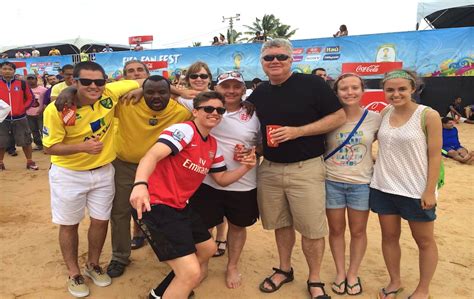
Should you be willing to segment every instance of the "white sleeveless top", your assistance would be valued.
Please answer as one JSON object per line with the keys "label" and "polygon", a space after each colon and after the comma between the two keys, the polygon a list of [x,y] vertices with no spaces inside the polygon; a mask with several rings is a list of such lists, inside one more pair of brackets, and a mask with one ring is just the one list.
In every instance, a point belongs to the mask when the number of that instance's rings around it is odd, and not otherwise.
{"label": "white sleeveless top", "polygon": [[421,126],[421,120],[422,112],[427,106],[419,105],[409,120],[403,125],[396,128],[391,126],[389,120],[394,109],[392,106],[383,117],[378,134],[379,147],[377,159],[375,164],[373,177],[370,186],[383,192],[407,197],[420,199],[426,187],[427,182],[428,164],[427,140]]}

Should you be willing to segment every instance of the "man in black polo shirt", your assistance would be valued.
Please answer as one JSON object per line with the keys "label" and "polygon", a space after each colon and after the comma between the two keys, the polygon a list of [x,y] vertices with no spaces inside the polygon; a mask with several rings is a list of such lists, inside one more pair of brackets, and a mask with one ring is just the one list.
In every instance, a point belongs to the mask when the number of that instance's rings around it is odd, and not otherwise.
{"label": "man in black polo shirt", "polygon": [[291,254],[295,241],[295,230],[302,234],[302,247],[309,267],[308,290],[313,298],[331,298],[326,295],[319,275],[324,249],[324,238],[328,233],[325,212],[325,170],[322,156],[324,152],[324,134],[342,125],[345,121],[345,114],[339,101],[328,85],[319,76],[291,73],[292,56],[292,45],[285,39],[274,39],[263,44],[261,51],[261,61],[263,69],[269,78],[269,82],[260,85],[247,100],[254,104],[260,121],[263,139],[263,149],[264,159],[258,170],[258,203],[264,229],[274,230],[280,259],[280,268],[274,268],[274,273],[260,284],[260,290],[267,293],[276,291],[285,283],[293,280],[293,270],[291,266]]}

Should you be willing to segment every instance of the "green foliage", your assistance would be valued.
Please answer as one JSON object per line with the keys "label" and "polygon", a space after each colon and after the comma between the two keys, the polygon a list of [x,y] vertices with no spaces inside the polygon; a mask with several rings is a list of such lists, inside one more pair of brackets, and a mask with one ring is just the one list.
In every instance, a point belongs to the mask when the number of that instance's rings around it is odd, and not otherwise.
{"label": "green foliage", "polygon": [[193,42],[192,45],[194,47],[200,47],[202,43],[200,42]]}
{"label": "green foliage", "polygon": [[269,38],[289,38],[295,34],[297,29],[291,30],[291,25],[282,24],[279,19],[272,14],[268,15],[265,14],[262,19],[257,18],[251,25],[244,25],[249,31],[244,32],[245,35],[250,36],[243,39],[253,43],[255,36],[256,32],[260,32],[266,39]]}

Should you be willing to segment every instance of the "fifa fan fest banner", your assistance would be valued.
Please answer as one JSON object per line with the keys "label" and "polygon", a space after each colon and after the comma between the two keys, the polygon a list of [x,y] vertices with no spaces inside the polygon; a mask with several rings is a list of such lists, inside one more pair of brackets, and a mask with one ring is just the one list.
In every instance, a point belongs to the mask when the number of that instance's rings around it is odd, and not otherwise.
{"label": "fifa fan fest banner", "polygon": [[[474,76],[474,27],[430,30],[328,38],[297,40],[292,41],[294,47],[292,71],[300,73],[310,73],[313,68],[320,67],[325,68],[330,78],[334,79],[344,71],[358,72],[368,79],[381,77],[387,69],[400,66],[416,71],[421,77]],[[214,81],[219,73],[230,70],[240,71],[248,82],[256,77],[266,79],[261,67],[259,57],[261,44],[249,43],[231,45],[162,49],[139,51],[126,51],[107,53],[98,53],[90,57],[104,67],[108,76],[117,79],[122,77],[123,64],[134,59],[146,62],[166,62],[168,66],[166,71],[171,80],[198,59],[205,62],[210,66]],[[39,57],[15,60],[27,62],[25,69],[19,69],[18,73],[32,72],[35,68],[41,74],[45,71],[55,74],[62,65],[77,62],[77,55]],[[162,74],[164,69],[152,70],[152,74]]]}

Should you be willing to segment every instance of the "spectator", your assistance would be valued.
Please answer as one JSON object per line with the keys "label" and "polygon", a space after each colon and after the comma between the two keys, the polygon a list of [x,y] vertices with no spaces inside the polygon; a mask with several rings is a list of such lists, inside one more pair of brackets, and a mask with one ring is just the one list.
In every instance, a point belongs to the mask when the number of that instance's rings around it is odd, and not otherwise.
{"label": "spectator", "polygon": [[62,72],[64,77],[64,81],[55,85],[52,89],[51,94],[51,101],[54,101],[58,96],[61,92],[63,90],[74,83],[73,72],[74,66],[70,65],[71,64],[67,64],[62,67],[61,72]]}
{"label": "spectator", "polygon": [[81,62],[88,61],[89,61],[89,55],[86,53],[85,52],[83,49],[80,53],[80,60]]}
{"label": "spectator", "polygon": [[20,51],[18,51],[15,53],[15,57],[19,59],[22,58],[24,58],[24,54]]}
{"label": "spectator", "polygon": [[8,58],[8,54],[6,53],[1,53],[1,58],[3,59],[7,59]]}
{"label": "spectator", "polygon": [[220,45],[224,45],[228,43],[227,42],[225,36],[222,34],[220,34],[219,39],[219,43]]}
{"label": "spectator", "polygon": [[220,45],[220,44],[219,40],[217,36],[214,36],[213,39],[213,41],[211,45],[216,46]]}
{"label": "spectator", "polygon": [[466,148],[462,147],[459,140],[458,131],[455,125],[455,121],[450,117],[443,117],[442,120],[443,130],[442,128],[443,140],[443,147],[442,145],[444,155],[462,163],[471,164],[474,162],[474,152],[469,152]]}
{"label": "spectator", "polygon": [[253,39],[253,42],[256,43],[262,43],[266,41],[266,39],[264,35],[263,34],[262,36],[260,31],[256,31],[255,36]]}
{"label": "spectator", "polygon": [[31,54],[29,52],[25,51],[24,50],[23,56],[24,54],[24,58],[30,58],[31,56]]}
{"label": "spectator", "polygon": [[144,49],[142,45],[139,44],[141,43],[137,43],[135,47],[134,46],[134,51],[143,51]]}
{"label": "spectator", "polygon": [[263,82],[260,78],[255,78],[250,82],[252,83],[251,88],[247,89],[246,88],[246,92],[242,98],[244,100],[251,95],[251,94],[257,87],[259,85]]}
{"label": "spectator", "polygon": [[465,117],[464,116],[463,114],[465,111],[462,106],[462,97],[458,97],[454,99],[454,100],[448,107],[446,116],[450,117],[457,123],[461,122],[462,123],[474,124],[474,121],[471,120]]}
{"label": "spectator", "polygon": [[113,49],[108,45],[110,44],[106,44],[104,48],[103,47],[102,52],[107,53],[113,52]]}
{"label": "spectator", "polygon": [[38,57],[40,56],[40,52],[34,47],[32,49],[32,57]]}
{"label": "spectator", "polygon": [[339,27],[339,31],[334,34],[333,33],[333,37],[337,37],[348,36],[348,30],[346,26],[346,24],[345,26],[344,24]]}
{"label": "spectator", "polygon": [[36,150],[43,150],[42,139],[43,116],[44,104],[44,95],[47,90],[44,86],[39,85],[37,77],[35,74],[29,74],[26,76],[28,85],[31,89],[34,95],[34,99],[31,107],[26,110],[27,117],[29,125],[31,131],[33,136],[33,140],[36,145]]}
{"label": "spectator", "polygon": [[324,81],[327,81],[327,73],[325,69],[323,68],[318,68],[314,69],[311,73],[313,75],[319,76],[320,77],[324,79]]}
{"label": "spectator", "polygon": [[12,62],[6,61],[1,64],[2,77],[0,80],[0,100],[5,102],[11,107],[11,111],[6,119],[0,123],[0,171],[6,169],[3,161],[5,149],[11,145],[10,132],[12,133],[17,145],[22,147],[27,161],[26,168],[32,170],[38,170],[38,167],[32,159],[31,132],[28,125],[28,121],[26,117],[26,111],[33,101],[33,94],[24,81],[16,80],[14,76],[16,66]]}
{"label": "spectator", "polygon": [[51,93],[52,89],[59,81],[56,75],[53,75],[51,74],[46,76],[46,80],[47,82],[50,86],[45,93],[43,103],[45,108],[51,101]]}
{"label": "spectator", "polygon": [[148,68],[144,62],[136,60],[130,60],[125,63],[123,70],[123,74],[125,78],[125,79],[130,80],[143,79],[148,78],[150,74]]}
{"label": "spectator", "polygon": [[467,106],[466,105],[465,110],[466,118],[470,120],[474,120],[474,104],[472,104]]}
{"label": "spectator", "polygon": [[61,54],[61,53],[57,48],[53,47],[53,49],[52,47],[48,54],[50,56],[60,56]]}
{"label": "spectator", "polygon": [[[268,230],[275,230],[275,237],[278,249],[279,261],[279,268],[273,268],[274,272],[260,284],[259,289],[265,293],[275,292],[284,284],[295,279],[291,261],[297,230],[302,236],[302,248],[308,267],[307,288],[312,298],[330,298],[325,291],[320,275],[320,269],[324,252],[325,243],[324,239],[328,232],[325,211],[325,167],[322,157],[325,149],[324,138],[326,133],[335,129],[344,123],[346,118],[345,113],[335,94],[326,83],[311,75],[291,72],[293,48],[288,40],[278,38],[263,43],[260,56],[263,70],[270,80],[257,87],[246,101],[254,104],[260,121],[263,144],[263,160],[258,169],[258,201],[263,227]],[[284,183],[290,180],[299,184]]]}

